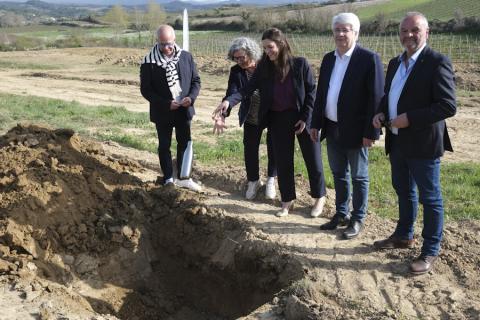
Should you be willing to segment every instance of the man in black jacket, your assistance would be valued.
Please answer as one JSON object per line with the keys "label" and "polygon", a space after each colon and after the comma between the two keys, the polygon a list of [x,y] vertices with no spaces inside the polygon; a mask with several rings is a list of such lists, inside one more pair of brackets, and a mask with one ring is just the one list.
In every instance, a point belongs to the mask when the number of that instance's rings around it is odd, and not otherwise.
{"label": "man in black jacket", "polygon": [[[170,149],[172,132],[174,127],[177,141],[177,170],[179,175],[181,170],[183,155],[191,138],[191,120],[195,112],[193,104],[199,93],[200,87],[200,79],[193,59],[190,53],[181,49],[175,42],[175,34],[173,28],[168,25],[161,25],[157,31],[157,42],[148,55],[144,58],[140,69],[141,89],[142,96],[150,102],[150,120],[155,123],[159,142],[158,150],[161,168],[164,175],[163,184],[174,183],[172,161]],[[197,191],[201,190],[200,186],[191,179],[177,180],[175,183],[180,186]]]}
{"label": "man in black jacket", "polygon": [[[384,82],[383,67],[379,55],[357,44],[360,28],[360,21],[354,13],[340,13],[332,19],[332,29],[336,46],[336,50],[326,54],[323,59],[320,70],[312,123],[311,138],[316,142],[320,134],[320,140],[326,139],[329,164],[334,178],[336,213],[330,221],[320,226],[321,230],[333,230],[342,225],[348,224],[342,235],[346,239],[350,239],[358,236],[362,229],[367,212],[369,182],[368,165],[368,150],[379,137],[379,130],[374,128],[371,121],[377,109],[383,93]],[[349,208],[350,196],[352,200],[353,210],[349,215]]]}
{"label": "man in black jacket", "polygon": [[420,255],[410,266],[411,274],[429,273],[439,253],[443,227],[443,203],[440,182],[440,158],[446,150],[452,151],[445,120],[456,113],[456,105],[454,75],[450,59],[428,47],[427,42],[429,33],[428,22],[424,15],[415,11],[406,14],[400,25],[400,40],[405,50],[401,55],[392,59],[388,66],[386,77],[385,93],[380,106],[380,112],[373,119],[373,125],[378,129],[384,124],[387,128],[385,148],[390,158],[392,174],[392,183],[399,200],[399,219],[395,231],[389,238],[375,242],[374,246],[378,249],[409,248],[413,246],[414,224],[417,216],[418,202],[423,204],[423,217],[424,221],[422,235],[424,239]]}

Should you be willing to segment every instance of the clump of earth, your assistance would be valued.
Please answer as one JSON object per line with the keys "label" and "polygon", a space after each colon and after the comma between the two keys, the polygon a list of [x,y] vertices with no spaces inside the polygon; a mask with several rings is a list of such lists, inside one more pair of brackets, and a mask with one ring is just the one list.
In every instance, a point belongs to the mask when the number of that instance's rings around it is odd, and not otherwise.
{"label": "clump of earth", "polygon": [[[114,144],[105,144],[81,137],[70,129],[54,129],[31,125],[17,125],[0,138],[0,286],[0,319],[238,319],[480,319],[480,223],[476,221],[447,222],[442,252],[432,273],[415,278],[408,274],[408,264],[419,252],[419,244],[413,250],[373,251],[371,244],[376,238],[389,236],[396,222],[369,213],[362,236],[351,241],[341,241],[341,230],[321,232],[317,226],[333,214],[334,197],[330,189],[325,216],[319,219],[308,218],[310,202],[305,177],[297,177],[298,207],[284,220],[273,215],[279,203],[266,200],[260,194],[254,202],[243,200],[243,168],[223,168],[195,166],[194,178],[202,181],[205,192],[196,193],[170,186],[155,185],[157,156],[136,151]],[[418,224],[416,237],[421,241]]]}

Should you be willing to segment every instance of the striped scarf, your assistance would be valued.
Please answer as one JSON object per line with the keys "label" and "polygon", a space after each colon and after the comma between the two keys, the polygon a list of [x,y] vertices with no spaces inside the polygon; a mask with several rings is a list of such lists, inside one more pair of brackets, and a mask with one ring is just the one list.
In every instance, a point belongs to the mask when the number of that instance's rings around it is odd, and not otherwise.
{"label": "striped scarf", "polygon": [[182,50],[177,44],[175,44],[174,53],[171,58],[166,57],[161,51],[158,43],[151,49],[150,53],[145,56],[141,64],[149,63],[156,64],[161,67],[166,71],[166,75],[167,81],[169,88],[174,87],[179,81],[179,77],[177,72],[176,65],[178,63]]}

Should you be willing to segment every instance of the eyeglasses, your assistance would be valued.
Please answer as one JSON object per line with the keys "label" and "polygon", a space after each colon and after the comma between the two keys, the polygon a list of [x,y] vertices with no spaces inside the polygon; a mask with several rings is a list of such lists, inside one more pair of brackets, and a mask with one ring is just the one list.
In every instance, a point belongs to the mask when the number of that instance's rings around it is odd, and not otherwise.
{"label": "eyeglasses", "polygon": [[354,30],[351,29],[341,28],[335,28],[334,30],[334,34],[346,34]]}
{"label": "eyeglasses", "polygon": [[175,42],[159,42],[159,45],[164,48],[173,48],[175,46]]}
{"label": "eyeglasses", "polygon": [[233,56],[233,60],[236,61],[244,61],[248,58],[247,57],[246,55],[241,55],[243,56]]}

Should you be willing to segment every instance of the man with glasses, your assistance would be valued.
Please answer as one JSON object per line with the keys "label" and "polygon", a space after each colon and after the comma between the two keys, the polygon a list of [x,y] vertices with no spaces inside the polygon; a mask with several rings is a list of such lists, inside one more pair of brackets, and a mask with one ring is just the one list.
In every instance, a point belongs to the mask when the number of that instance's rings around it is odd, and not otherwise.
{"label": "man with glasses", "polygon": [[[326,54],[323,59],[320,69],[312,122],[311,139],[317,142],[321,129],[320,140],[327,139],[327,152],[329,163],[334,179],[336,213],[330,221],[320,226],[321,230],[333,230],[340,226],[347,226],[343,233],[343,239],[351,239],[358,236],[362,229],[367,211],[369,181],[368,168],[368,150],[379,137],[379,130],[373,127],[372,120],[383,94],[384,79],[383,68],[379,55],[358,45],[357,41],[359,36],[360,24],[358,17],[352,13],[340,13],[333,18],[332,27],[336,50]],[[352,198],[353,212],[349,213],[350,196]],[[354,192],[350,192],[350,182]]]}
{"label": "man with glasses", "polygon": [[[170,152],[172,133],[174,127],[177,144],[177,174],[180,178],[183,156],[191,137],[191,120],[195,112],[193,105],[199,93],[200,87],[200,80],[195,63],[190,53],[181,49],[175,42],[175,31],[170,25],[161,25],[157,31],[157,42],[150,52],[144,58],[140,69],[141,89],[142,96],[150,102],[150,120],[155,123],[159,141],[158,150],[161,168],[164,175],[163,184],[174,183],[173,174],[172,157]],[[197,191],[201,190],[200,186],[189,178],[187,179],[176,179],[175,184],[179,186]]]}
{"label": "man with glasses", "polygon": [[374,247],[378,249],[410,248],[414,246],[414,224],[417,216],[418,202],[423,203],[423,225],[422,236],[424,240],[420,256],[410,264],[410,272],[414,274],[422,274],[430,271],[439,253],[442,236],[444,210],[440,182],[440,158],[445,150],[453,151],[448,134],[445,119],[456,114],[456,101],[453,69],[450,60],[445,56],[431,49],[427,44],[429,32],[428,22],[425,16],[418,12],[409,12],[403,19],[400,25],[400,41],[405,50],[401,55],[390,60],[387,71],[385,93],[380,106],[380,111],[373,119],[373,125],[380,129],[383,123],[387,128],[385,148],[390,157],[392,184],[398,196],[399,208],[399,219],[395,230],[389,238],[375,242]]}

